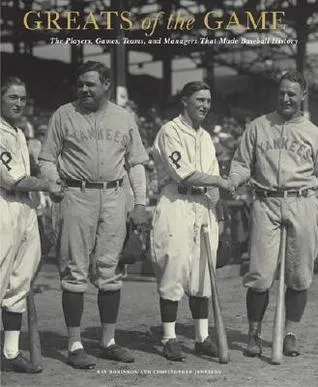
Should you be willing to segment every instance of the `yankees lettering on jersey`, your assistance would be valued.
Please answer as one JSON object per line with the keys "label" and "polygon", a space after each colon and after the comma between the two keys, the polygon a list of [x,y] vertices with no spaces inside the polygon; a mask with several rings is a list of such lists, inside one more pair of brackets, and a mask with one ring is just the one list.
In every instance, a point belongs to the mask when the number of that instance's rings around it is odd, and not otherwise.
{"label": "yankees lettering on jersey", "polygon": [[271,151],[282,150],[295,153],[299,156],[303,158],[304,160],[308,160],[313,154],[311,147],[307,144],[303,142],[300,142],[296,140],[291,140],[287,137],[279,137],[263,142],[257,145],[257,146],[261,152],[266,153]]}
{"label": "yankees lettering on jersey", "polygon": [[80,110],[79,105],[75,102],[60,107],[53,115],[50,121],[46,140],[42,147],[39,159],[57,163],[59,173],[62,178],[93,181],[110,181],[122,178],[125,173],[125,164],[132,166],[147,161],[148,156],[143,146],[134,118],[124,109],[108,101],[106,109],[98,113],[86,113]]}
{"label": "yankees lettering on jersey", "polygon": [[318,184],[318,128],[302,116],[286,122],[281,118],[276,111],[267,115],[262,116],[253,121],[243,134],[241,143],[234,156],[231,166],[231,175],[239,175],[241,183],[251,178],[252,182],[256,185],[270,190],[283,189],[298,189],[306,187],[312,187]]}
{"label": "yankees lettering on jersey", "polygon": [[67,141],[72,139],[77,142],[92,141],[96,141],[97,140],[113,142],[121,145],[125,148],[129,142],[129,136],[122,133],[119,130],[115,131],[109,128],[93,128],[87,124],[87,127],[78,128],[76,131],[72,131],[67,126],[65,129],[65,136]]}

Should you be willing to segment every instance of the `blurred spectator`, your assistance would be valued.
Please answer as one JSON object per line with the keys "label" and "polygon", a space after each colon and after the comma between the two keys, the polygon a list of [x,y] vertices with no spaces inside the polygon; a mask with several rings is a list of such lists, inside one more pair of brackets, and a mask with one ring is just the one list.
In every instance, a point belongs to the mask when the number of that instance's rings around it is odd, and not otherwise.
{"label": "blurred spectator", "polygon": [[43,140],[47,130],[48,125],[46,124],[40,124],[36,129],[34,137],[29,139],[28,144],[29,153],[30,157],[30,162],[31,174],[35,176],[37,175],[39,171],[38,162],[38,158],[41,148]]}
{"label": "blurred spectator", "polygon": [[27,116],[22,116],[20,122],[19,126],[22,130],[24,134],[27,141],[27,142],[32,138],[34,137],[34,129],[33,125]]}

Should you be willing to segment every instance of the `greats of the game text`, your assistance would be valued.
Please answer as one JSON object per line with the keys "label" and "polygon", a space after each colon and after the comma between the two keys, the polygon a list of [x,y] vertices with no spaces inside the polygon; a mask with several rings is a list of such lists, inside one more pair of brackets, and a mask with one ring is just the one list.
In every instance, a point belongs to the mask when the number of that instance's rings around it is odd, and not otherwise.
{"label": "greats of the game text", "polygon": [[234,27],[243,27],[248,30],[269,30],[284,29],[283,18],[286,12],[280,11],[264,11],[257,13],[253,13],[250,11],[244,11],[242,15],[233,11],[221,17],[216,10],[211,10],[202,16],[201,20],[196,20],[194,16],[185,16],[178,12],[171,14],[167,14],[163,12],[158,12],[150,15],[136,22],[131,12],[127,11],[108,10],[95,13],[91,11],[83,15],[78,11],[71,10],[60,13],[56,11],[46,11],[42,12],[32,11],[25,12],[22,22],[25,29],[30,30],[36,30],[40,29],[51,30],[114,30],[118,21],[120,30],[130,30],[136,27],[136,23],[140,25],[141,29],[145,31],[151,31],[148,36],[152,35],[162,20],[165,30],[192,30],[197,23],[209,30],[230,29]]}

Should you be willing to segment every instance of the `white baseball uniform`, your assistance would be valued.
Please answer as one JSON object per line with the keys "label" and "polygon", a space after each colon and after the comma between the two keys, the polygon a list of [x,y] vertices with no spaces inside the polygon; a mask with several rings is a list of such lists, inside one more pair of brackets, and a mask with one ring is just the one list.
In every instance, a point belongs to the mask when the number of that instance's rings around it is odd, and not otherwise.
{"label": "white baseball uniform", "polygon": [[27,193],[13,191],[14,184],[26,176],[30,175],[29,155],[25,138],[23,132],[19,129],[13,127],[1,118],[0,125],[0,169],[1,173],[0,186],[0,286],[1,306],[12,312],[21,313],[25,311],[25,298],[30,288],[31,281],[35,273],[41,257],[40,241],[38,228],[37,217],[31,201]]}
{"label": "white baseball uniform", "polygon": [[163,126],[158,133],[154,143],[154,160],[157,168],[159,185],[161,189],[153,220],[153,228],[151,237],[152,247],[152,259],[155,273],[158,280],[158,290],[160,297],[174,301],[179,301],[185,292],[190,296],[207,297],[211,295],[210,281],[201,231],[202,225],[207,224],[211,241],[213,261],[216,265],[216,255],[218,244],[218,225],[216,217],[216,207],[219,197],[218,188],[211,188],[207,191],[202,187],[187,187],[181,184],[182,180],[197,171],[219,176],[219,168],[215,153],[214,145],[210,136],[202,127],[196,130],[183,121],[180,115]]}

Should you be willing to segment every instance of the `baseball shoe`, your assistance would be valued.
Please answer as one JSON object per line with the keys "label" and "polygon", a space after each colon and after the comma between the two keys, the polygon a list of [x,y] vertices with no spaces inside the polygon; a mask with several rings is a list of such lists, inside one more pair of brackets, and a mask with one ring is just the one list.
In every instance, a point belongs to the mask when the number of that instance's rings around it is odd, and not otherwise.
{"label": "baseball shoe", "polygon": [[20,353],[15,357],[16,358],[10,359],[4,358],[4,362],[9,367],[5,370],[10,370],[21,373],[25,373],[32,374],[41,373],[43,370],[41,366],[32,364],[31,362]]}
{"label": "baseball shoe", "polygon": [[290,333],[286,335],[284,339],[283,350],[283,354],[286,356],[295,357],[300,355],[300,353],[297,349],[296,344],[296,337],[294,334]]}
{"label": "baseball shoe", "polygon": [[127,349],[120,346],[116,344],[114,344],[107,347],[102,347],[100,356],[105,359],[108,359],[127,363],[131,363],[135,361],[135,359],[131,352]]}
{"label": "baseball shoe", "polygon": [[210,337],[207,337],[202,343],[198,342],[195,343],[195,351],[197,354],[204,355],[212,357],[217,357],[218,355],[218,349],[216,345],[215,345]]}
{"label": "baseball shoe", "polygon": [[91,369],[95,368],[96,364],[95,359],[84,351],[85,350],[81,348],[74,351],[69,351],[68,354],[68,358],[67,363],[77,369]]}
{"label": "baseball shoe", "polygon": [[254,333],[249,333],[248,343],[244,353],[246,355],[244,356],[253,357],[258,356],[262,354],[262,346],[261,337],[260,333],[256,333],[252,332]]}
{"label": "baseball shoe", "polygon": [[186,357],[182,352],[179,344],[176,339],[170,339],[164,344],[163,352],[164,358],[165,356],[168,360],[175,361],[183,361]]}

